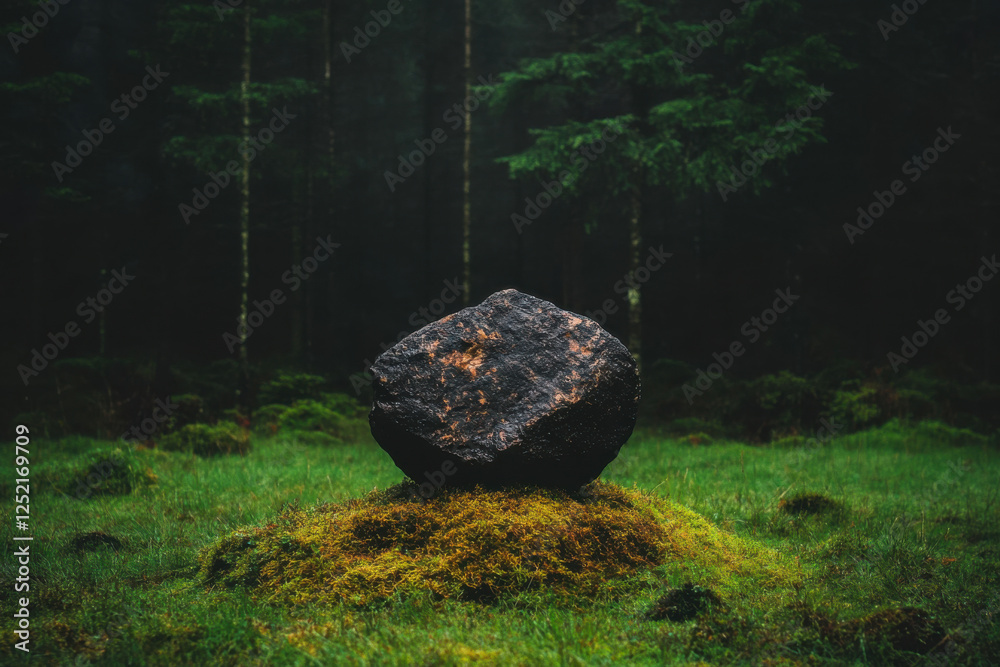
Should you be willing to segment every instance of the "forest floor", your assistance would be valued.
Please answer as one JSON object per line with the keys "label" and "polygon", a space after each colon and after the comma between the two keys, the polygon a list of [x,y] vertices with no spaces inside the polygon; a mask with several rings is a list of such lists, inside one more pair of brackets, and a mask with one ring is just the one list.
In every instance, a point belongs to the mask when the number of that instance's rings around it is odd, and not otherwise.
{"label": "forest floor", "polygon": [[[235,529],[269,525],[289,502],[298,507],[344,501],[402,482],[402,475],[373,441],[331,447],[305,444],[294,436],[253,437],[249,454],[201,458],[182,453],[140,449],[138,459],[156,475],[156,483],[123,495],[95,495],[84,500],[32,484],[29,592],[12,590],[19,568],[13,507],[6,504],[0,538],[4,641],[0,651],[1,664],[218,665],[509,665],[810,664],[986,665],[1000,663],[1000,452],[996,444],[935,424],[902,425],[894,423],[811,447],[712,442],[697,436],[670,438],[654,428],[639,429],[601,479],[663,498],[696,512],[721,530],[777,552],[796,570],[796,580],[776,603],[747,588],[683,621],[652,620],[648,613],[668,589],[703,583],[698,570],[675,560],[637,574],[592,597],[568,598],[535,589],[487,603],[420,593],[364,606],[343,602],[312,602],[296,606],[270,602],[241,587],[207,586],[199,574],[198,553]],[[80,437],[31,441],[32,477],[70,464],[111,443]],[[29,598],[30,654],[15,649],[17,622],[11,615],[22,597]],[[12,468],[0,485],[7,499],[15,494]]]}

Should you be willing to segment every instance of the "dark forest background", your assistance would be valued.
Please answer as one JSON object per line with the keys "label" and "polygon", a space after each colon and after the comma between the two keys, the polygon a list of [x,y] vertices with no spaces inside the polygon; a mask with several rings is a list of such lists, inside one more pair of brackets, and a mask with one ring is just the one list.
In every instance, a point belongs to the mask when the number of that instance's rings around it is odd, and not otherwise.
{"label": "dark forest background", "polygon": [[[854,425],[917,412],[989,429],[999,427],[996,341],[1000,285],[989,282],[958,312],[945,296],[997,253],[1000,0],[901,2],[916,11],[888,30],[897,2],[750,0],[747,12],[736,2],[470,2],[458,0],[209,2],[70,0],[43,4],[54,14],[29,39],[25,21],[42,10],[33,2],[5,2],[0,11],[0,260],[3,417],[44,421],[46,429],[113,432],[143,417],[157,397],[197,393],[215,408],[253,413],[258,385],[284,368],[324,375],[331,388],[366,400],[366,366],[453,284],[470,286],[442,315],[510,286],[583,314],[616,304],[603,326],[638,351],[628,296],[615,287],[655,247],[673,255],[641,285],[641,345],[647,417],[700,419],[698,429],[738,421],[758,438],[815,430],[818,418],[835,414]],[[582,139],[618,118],[628,134],[591,162],[576,191],[559,197],[528,226],[516,221]],[[717,183],[774,133],[773,125],[820,89],[832,92],[775,160],[723,199]],[[692,399],[683,392],[734,341],[750,342],[740,329],[786,288],[801,298],[703,394]],[[235,333],[245,294],[251,310],[277,288],[289,298],[245,340],[246,362],[223,335]],[[952,316],[897,374],[887,357],[942,307]],[[853,244],[844,227],[898,178],[907,189]],[[294,116],[247,165],[238,150],[245,132],[267,127],[276,108]],[[912,184],[901,166],[933,143],[941,127],[961,136]],[[388,187],[386,175],[440,127],[447,137],[404,182]],[[320,237],[341,245],[294,291],[281,277],[313,252]],[[76,308],[107,285],[115,270],[136,276],[91,322]],[[182,210],[233,159],[239,164],[229,184],[187,224]],[[81,329],[37,375],[18,370],[73,320]],[[53,168],[107,117],[115,127],[69,174]],[[486,98],[472,113],[470,147],[446,113],[473,91]],[[123,119],[116,100],[149,77],[147,67],[167,74]],[[739,17],[702,49],[687,50],[727,9]],[[392,16],[362,48],[365,25]],[[699,53],[681,67],[674,54]]]}

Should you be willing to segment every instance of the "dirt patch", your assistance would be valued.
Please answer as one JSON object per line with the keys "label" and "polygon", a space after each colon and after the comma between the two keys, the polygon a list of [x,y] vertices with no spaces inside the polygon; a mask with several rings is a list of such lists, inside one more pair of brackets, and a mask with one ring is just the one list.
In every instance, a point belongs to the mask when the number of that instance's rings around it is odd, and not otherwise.
{"label": "dirt patch", "polygon": [[837,510],[841,508],[840,504],[818,493],[801,493],[786,499],[782,499],[778,504],[779,509],[789,514],[801,515],[799,514],[813,515]]}
{"label": "dirt patch", "polygon": [[712,590],[686,582],[682,587],[672,589],[656,601],[653,606],[646,614],[646,618],[653,620],[668,620],[674,622],[686,621],[694,618],[708,609],[713,605],[721,605],[721,600]]}
{"label": "dirt patch", "polygon": [[102,548],[107,548],[116,551],[120,551],[124,546],[122,542],[116,538],[108,534],[98,531],[75,535],[70,542],[70,547],[73,551],[80,552],[92,552]]}

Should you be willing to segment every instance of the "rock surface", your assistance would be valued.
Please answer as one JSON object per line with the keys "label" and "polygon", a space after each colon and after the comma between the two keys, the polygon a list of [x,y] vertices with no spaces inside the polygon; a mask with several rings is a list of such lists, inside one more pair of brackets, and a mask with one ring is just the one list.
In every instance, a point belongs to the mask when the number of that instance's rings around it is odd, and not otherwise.
{"label": "rock surface", "polygon": [[374,378],[374,405],[369,417],[373,436],[407,476],[419,483],[498,486],[526,484],[574,489],[596,478],[615,457],[633,431],[641,388],[635,362],[622,343],[590,319],[561,309],[551,303],[511,289],[495,293],[478,306],[467,308],[421,328],[380,355],[370,370]]}

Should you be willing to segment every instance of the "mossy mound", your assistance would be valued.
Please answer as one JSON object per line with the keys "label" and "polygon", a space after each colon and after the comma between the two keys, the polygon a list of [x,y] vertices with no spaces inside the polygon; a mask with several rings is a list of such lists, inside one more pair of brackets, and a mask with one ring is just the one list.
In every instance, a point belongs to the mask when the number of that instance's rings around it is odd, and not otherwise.
{"label": "mossy mound", "polygon": [[719,530],[699,515],[663,499],[606,483],[593,483],[580,495],[534,488],[513,490],[445,489],[426,503],[417,502],[415,485],[409,482],[356,500],[304,509],[291,508],[267,526],[236,530],[203,550],[199,557],[202,581],[208,585],[247,586],[259,597],[275,603],[302,604],[316,601],[366,603],[427,589],[443,597],[487,601],[529,590],[545,588],[558,594],[595,596],[606,582],[671,562],[681,564],[724,595],[735,588],[732,577],[753,577],[756,588],[789,585],[798,577],[778,554]]}
{"label": "mossy mound", "polygon": [[246,454],[250,446],[248,432],[233,421],[220,421],[215,424],[207,424],[195,423],[184,426],[177,431],[162,437],[159,442],[159,447],[165,451],[180,451],[203,457],[219,455],[237,454],[242,455]]}
{"label": "mossy mound", "polygon": [[796,610],[802,612],[803,626],[817,629],[822,638],[839,648],[859,645],[862,640],[871,645],[884,641],[896,651],[926,654],[941,645],[947,637],[945,629],[937,620],[924,610],[912,607],[892,608],[873,613],[865,617],[838,623],[821,612],[814,611],[799,605]]}

